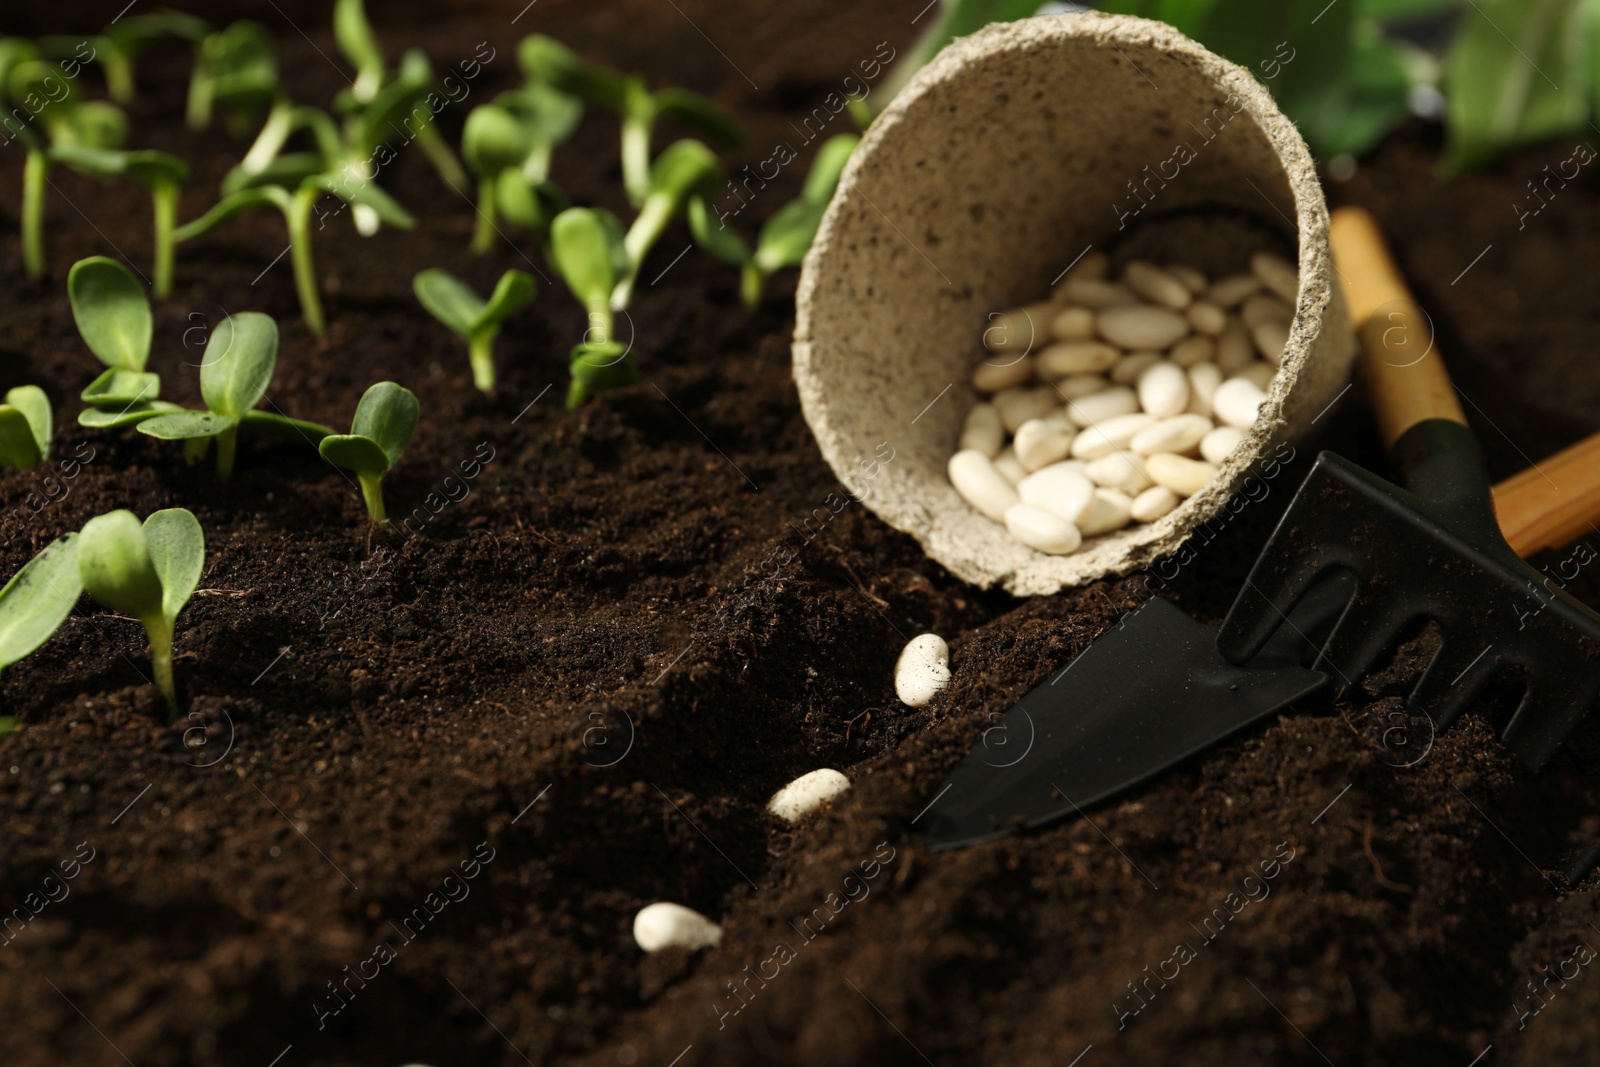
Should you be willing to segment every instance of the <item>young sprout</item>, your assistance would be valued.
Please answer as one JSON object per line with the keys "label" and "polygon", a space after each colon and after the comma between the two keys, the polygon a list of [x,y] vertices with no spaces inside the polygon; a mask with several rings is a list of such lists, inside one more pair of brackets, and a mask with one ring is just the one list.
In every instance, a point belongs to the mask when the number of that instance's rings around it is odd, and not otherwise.
{"label": "young sprout", "polygon": [[37,386],[25,385],[8,390],[0,407],[0,465],[25,471],[47,457],[53,425],[51,405],[44,391]]}
{"label": "young sprout", "polygon": [[153,291],[158,298],[170,296],[174,260],[176,219],[180,190],[189,178],[189,168],[183,161],[167,153],[152,150],[122,151],[74,146],[54,148],[50,154],[53,160],[69,164],[79,171],[105,178],[127,176],[145,186],[152,199],[154,227]]}
{"label": "young sprout", "polygon": [[551,222],[549,256],[573,294],[586,308],[589,324],[582,341],[572,350],[569,369],[572,377],[566,404],[569,409],[576,409],[601,390],[632,384],[638,380],[637,368],[631,356],[631,348],[613,340],[612,292],[629,268],[624,236],[616,217],[601,209],[569,208]]}
{"label": "young sprout", "polygon": [[193,513],[177,507],[152,513],[142,525],[133,513],[122,509],[92,518],[80,531],[76,543],[78,576],[83,588],[102,606],[139,618],[149,638],[156,683],[175,715],[178,708],[172,665],[172,646],[175,620],[196,589],[204,566],[204,534]]}
{"label": "young sprout", "polygon": [[648,186],[637,216],[627,232],[624,243],[628,267],[612,295],[612,306],[618,310],[626,307],[638,275],[650,250],[672,221],[684,214],[690,200],[695,197],[703,198],[723,182],[723,168],[712,152],[699,141],[684,139],[676,142],[663,151],[650,167]]}
{"label": "young sprout", "polygon": [[382,221],[406,230],[415,224],[410,214],[374,183],[354,180],[345,175],[319,169],[307,176],[287,175],[288,185],[273,184],[248,187],[227,195],[201,217],[179,228],[174,235],[179,243],[204,234],[217,225],[251,209],[269,206],[283,214],[288,232],[297,293],[308,329],[318,338],[326,334],[326,324],[316,278],[312,249],[313,208],[322,196],[330,193],[351,204],[369,207]]}
{"label": "young sprout", "polygon": [[43,278],[45,268],[43,233],[44,197],[50,167],[60,159],[60,153],[74,148],[119,149],[126,135],[126,117],[113,105],[99,101],[81,102],[76,99],[72,81],[62,78],[56,67],[13,49],[0,59],[0,73],[4,73],[6,96],[18,106],[11,109],[11,116],[32,115],[34,125],[17,124],[14,131],[25,147],[22,211],[22,231],[25,271],[30,278]]}
{"label": "young sprout", "polygon": [[327,427],[253,409],[266,393],[275,369],[278,341],[277,325],[268,315],[244,311],[224,319],[208,338],[200,370],[200,389],[208,411],[179,410],[148,414],[136,423],[139,431],[155,438],[186,441],[186,459],[193,464],[203,458],[213,439],[217,444],[217,474],[224,482],[230,478],[234,462],[237,430],[240,425],[255,425],[313,443],[332,431]]}
{"label": "young sprout", "polygon": [[382,488],[382,478],[400,459],[411,439],[418,421],[419,405],[415,394],[393,382],[385,381],[372,385],[362,396],[353,419],[350,433],[346,435],[332,434],[321,439],[319,449],[324,458],[336,465],[356,472],[369,515],[374,524],[381,524],[387,518]]}
{"label": "young sprout", "polygon": [[499,94],[492,102],[470,111],[463,133],[462,152],[479,176],[478,215],[471,248],[482,255],[492,246],[497,221],[502,219],[544,234],[552,217],[568,205],[566,195],[548,179],[553,149],[573,133],[582,114],[582,102],[537,81],[523,88]]}
{"label": "young sprout", "polygon": [[586,103],[611,109],[622,118],[621,152],[624,186],[633,206],[642,206],[652,187],[650,144],[654,123],[662,116],[670,117],[687,131],[725,145],[738,145],[743,136],[735,120],[700,94],[688,90],[671,88],[650,94],[641,75],[626,75],[587,63],[563,45],[544,35],[530,35],[519,44],[518,61],[525,75],[532,81],[543,82]]}
{"label": "young sprout", "polygon": [[205,37],[197,47],[194,67],[190,82],[185,120],[192,129],[200,130],[209,125],[214,108],[223,110],[231,133],[242,137],[250,121],[271,107],[278,95],[279,83],[274,37],[263,25],[248,21],[238,21]]}
{"label": "young sprout", "polygon": [[97,256],[78,261],[68,274],[69,301],[78,330],[90,349],[108,369],[83,390],[80,398],[97,409],[112,411],[155,401],[160,391],[160,376],[145,371],[152,338],[152,315],[142,286],[124,266],[106,257]]}
{"label": "young sprout", "polygon": [[534,146],[528,130],[510,110],[492,103],[476,107],[467,115],[462,138],[462,154],[468,166],[478,177],[477,217],[470,248],[479,255],[486,254],[492,247],[496,233],[495,220],[497,213],[496,194],[502,173],[517,174]]}
{"label": "young sprout", "polygon": [[799,266],[813,240],[838,183],[841,172],[861,138],[854,134],[839,134],[825,142],[818,151],[799,198],[780,207],[762,226],[754,253],[722,217],[712,218],[713,210],[704,197],[692,198],[688,211],[690,228],[696,243],[719,260],[741,268],[741,296],[747,308],[757,307],[767,278],[781,268]]}
{"label": "young sprout", "polygon": [[175,37],[199,44],[210,29],[204,21],[182,13],[168,11],[119,19],[88,41],[76,36],[59,36],[40,38],[41,51],[56,58],[78,56],[86,43],[92,48],[91,58],[102,66],[109,97],[119,104],[130,104],[136,96],[134,62],[147,45],[163,37]]}
{"label": "young sprout", "polygon": [[536,288],[532,277],[517,269],[508,270],[500,278],[489,300],[485,302],[462,281],[441,269],[427,269],[414,277],[414,290],[420,302],[433,316],[468,343],[469,356],[475,387],[486,393],[492,392],[495,383],[493,345],[503,323],[509,315],[534,297]]}
{"label": "young sprout", "polygon": [[0,591],[0,672],[28,656],[53,635],[73,609],[82,590],[77,561],[77,543],[79,535],[74,533],[58,539],[47,546],[20,569]]}
{"label": "young sprout", "polygon": [[357,69],[357,78],[336,100],[336,110],[356,112],[361,123],[373,131],[382,130],[380,138],[365,146],[371,150],[393,129],[407,127],[446,184],[458,189],[467,184],[467,176],[437,128],[431,109],[424,108],[419,116],[415,104],[426,96],[434,82],[431,68],[424,53],[413,49],[403,54],[399,69],[393,76],[386,70],[384,54],[364,10],[363,0],[336,0],[333,19],[334,36],[341,50]]}

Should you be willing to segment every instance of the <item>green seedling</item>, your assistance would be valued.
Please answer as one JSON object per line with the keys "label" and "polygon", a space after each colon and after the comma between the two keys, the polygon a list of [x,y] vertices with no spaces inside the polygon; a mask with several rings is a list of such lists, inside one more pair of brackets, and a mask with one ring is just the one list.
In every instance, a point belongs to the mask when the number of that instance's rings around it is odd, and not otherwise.
{"label": "green seedling", "polygon": [[399,461],[411,439],[418,421],[419,405],[415,394],[393,382],[374,383],[362,396],[353,419],[350,434],[334,434],[323,438],[318,447],[322,456],[336,465],[356,472],[369,515],[374,525],[387,521],[382,486],[383,477]]}
{"label": "green seedling", "polygon": [[23,659],[45,643],[59,628],[74,607],[83,588],[79,575],[77,554],[79,535],[74,533],[58,539],[47,546],[20,569],[0,591],[0,672]]}
{"label": "green seedling", "polygon": [[463,154],[479,179],[477,217],[472,244],[473,250],[483,255],[492,245],[498,222],[503,220],[545,234],[553,216],[568,205],[566,195],[548,179],[554,147],[571,136],[582,116],[582,102],[538,81],[520,89],[500,94],[489,104],[475,108],[468,116],[462,139]]}
{"label": "green seedling", "polygon": [[467,116],[462,137],[462,154],[468,166],[478,178],[477,218],[471,243],[472,250],[481,255],[490,251],[496,234],[495,220],[498,210],[496,197],[502,173],[517,175],[533,147],[531,135],[516,115],[504,107],[491,103],[474,108]]}
{"label": "green seedling", "polygon": [[189,168],[183,161],[169,154],[153,150],[123,151],[75,146],[63,146],[50,151],[53,160],[69,164],[82,172],[105,178],[126,176],[145,186],[151,196],[154,225],[153,291],[158,298],[170,296],[175,253],[175,233],[180,190],[189,178]]}
{"label": "green seedling", "polygon": [[571,352],[569,368],[572,377],[566,407],[575,410],[599,391],[634,384],[639,376],[629,348],[613,339],[614,318],[611,297],[616,285],[629,269],[624,235],[616,217],[602,209],[570,208],[553,219],[550,232],[550,259],[575,297],[584,305],[589,323],[583,339]]}
{"label": "green seedling", "polygon": [[621,119],[621,152],[624,186],[632,205],[641,208],[652,190],[653,172],[650,151],[652,130],[659,117],[670,117],[688,132],[724,145],[738,145],[743,135],[734,119],[699,93],[673,87],[650,93],[641,75],[623,74],[586,62],[565,46],[544,35],[531,35],[519,44],[518,61],[527,79],[549,85],[588,104],[614,110]]}
{"label": "green seedling", "polygon": [[198,45],[187,101],[186,119],[191,129],[200,130],[209,125],[214,111],[221,110],[231,133],[242,137],[247,131],[247,125],[272,106],[279,94],[279,80],[274,37],[263,25],[248,21],[238,21],[205,37]]}
{"label": "green seedling", "polygon": [[13,130],[25,147],[21,221],[25,270],[30,278],[42,278],[45,272],[44,233],[44,194],[52,164],[61,161],[92,174],[96,172],[63,155],[79,149],[119,150],[126,136],[126,117],[115,105],[99,101],[78,101],[73,81],[62,77],[57,67],[13,49],[0,63],[5,79],[5,97],[14,104],[6,128],[23,116],[30,117],[27,123],[18,122]]}
{"label": "green seedling", "polygon": [[[337,111],[356,114],[367,135],[360,140],[372,149],[393,129],[408,127],[444,182],[457,190],[467,185],[467,175],[441,135],[429,109],[418,115],[416,106],[430,90],[435,79],[425,54],[413,49],[404,54],[397,72],[387,70],[383,50],[365,13],[363,0],[337,0],[334,11],[334,34],[341,51],[357,69],[357,78],[335,103]],[[372,135],[383,130],[376,141]]]}
{"label": "green seedling", "polygon": [[96,256],[81,260],[72,266],[68,279],[69,301],[78,330],[91,351],[107,368],[82,393],[80,398],[97,410],[114,411],[156,401],[160,388],[160,376],[145,371],[152,339],[152,315],[143,287],[124,266],[108,258]]}
{"label": "green seedling", "polygon": [[203,458],[213,440],[217,447],[217,474],[222,481],[230,479],[235,457],[237,429],[244,424],[273,430],[288,438],[302,438],[313,444],[331,432],[330,428],[268,412],[254,410],[267,391],[274,373],[278,346],[278,329],[271,316],[247,311],[226,318],[208,337],[200,371],[200,390],[208,411],[180,409],[150,412],[136,422],[139,431],[157,439],[186,441],[186,459],[193,464]]}
{"label": "green seedling", "polygon": [[44,391],[37,386],[25,385],[8,390],[0,407],[0,465],[19,470],[26,470],[42,461],[48,454],[53,425],[51,405]]}
{"label": "green seedling", "polygon": [[484,301],[463,282],[443,270],[429,268],[414,277],[414,290],[420,302],[433,316],[468,343],[469,356],[475,387],[486,393],[492,392],[495,383],[493,344],[505,320],[512,312],[533,299],[536,289],[533,279],[524,272],[512,269],[502,275],[488,301]]}
{"label": "green seedling", "polygon": [[822,143],[799,198],[780,207],[762,226],[754,252],[723,218],[717,217],[705,197],[692,198],[688,210],[690,229],[697,244],[718,259],[741,268],[741,296],[748,309],[758,306],[767,278],[780,269],[799,266],[812,243],[844,167],[860,140],[857,134],[840,134]]}
{"label": "green seedling", "polygon": [[626,308],[638,275],[649,252],[671,222],[684,214],[691,199],[703,198],[724,181],[722,165],[704,144],[693,140],[679,140],[664,150],[651,166],[648,190],[633,224],[629,227],[624,242],[628,267],[612,295],[612,306],[617,309]]}
{"label": "green seedling", "polygon": [[86,42],[80,37],[60,36],[41,38],[38,44],[44,53],[56,58],[79,56],[85,43],[92,48],[91,58],[102,67],[109,97],[119,104],[130,104],[136,96],[135,65],[138,55],[150,44],[164,37],[174,37],[198,44],[211,29],[203,20],[182,13],[167,11],[119,19]]}
{"label": "green seedling", "polygon": [[[204,234],[217,225],[250,210],[265,207],[276,208],[284,217],[289,237],[296,288],[305,322],[314,336],[322,337],[327,329],[315,273],[312,244],[312,224],[315,205],[324,194],[332,194],[353,205],[366,206],[384,222],[406,230],[415,225],[412,216],[376,184],[322,169],[301,177],[297,169],[286,166],[270,175],[289,183],[251,186],[229,194],[202,216],[175,231],[175,240],[182,242]],[[323,165],[320,159],[312,165],[319,168]]]}
{"label": "green seedling", "polygon": [[102,606],[139,618],[149,638],[156,683],[175,715],[179,707],[173,678],[172,649],[175,620],[197,587],[204,565],[204,535],[199,523],[191,512],[179,508],[156,511],[141,524],[134,514],[123,509],[92,518],[80,531],[76,544],[78,576],[84,590]]}

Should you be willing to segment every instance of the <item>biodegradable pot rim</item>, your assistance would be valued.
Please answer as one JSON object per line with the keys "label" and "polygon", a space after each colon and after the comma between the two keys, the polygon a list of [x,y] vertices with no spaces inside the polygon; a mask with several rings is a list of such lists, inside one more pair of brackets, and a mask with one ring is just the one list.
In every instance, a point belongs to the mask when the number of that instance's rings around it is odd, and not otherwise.
{"label": "biodegradable pot rim", "polygon": [[[1258,462],[1271,463],[1274,444],[1291,438],[1290,422],[1302,429],[1344,383],[1356,345],[1336,283],[1327,238],[1328,215],[1314,163],[1302,138],[1255,77],[1164,24],[1140,18],[1092,13],[1041,16],[989,26],[950,45],[925,67],[872,123],[846,167],[803,265],[796,301],[794,373],[804,415],[827,462],[850,490],[864,477],[877,479],[858,496],[884,521],[915,538],[928,555],[959,577],[981,587],[1000,585],[1016,595],[1037,595],[1146,567],[1177,549],[1197,525],[1216,518]],[[853,400],[838,375],[818,354],[818,324],[840,309],[820,306],[819,301],[841,299],[826,286],[827,272],[850,268],[851,244],[862,236],[860,219],[875,211],[909,243],[910,239],[859,187],[872,184],[872,169],[906,165],[896,154],[912,140],[902,125],[936,122],[931,101],[962,78],[994,79],[986,65],[1001,56],[1011,63],[1049,62],[1070,47],[1111,47],[1138,70],[1130,55],[1166,54],[1197,69],[1221,93],[1244,102],[1234,121],[1249,120],[1270,151],[1292,198],[1300,284],[1288,347],[1257,422],[1211,484],[1162,519],[1093,539],[1075,555],[1049,556],[1024,547],[957,497],[940,469],[941,488],[924,468],[909,474],[903,462],[864,475],[862,434],[851,424]]]}

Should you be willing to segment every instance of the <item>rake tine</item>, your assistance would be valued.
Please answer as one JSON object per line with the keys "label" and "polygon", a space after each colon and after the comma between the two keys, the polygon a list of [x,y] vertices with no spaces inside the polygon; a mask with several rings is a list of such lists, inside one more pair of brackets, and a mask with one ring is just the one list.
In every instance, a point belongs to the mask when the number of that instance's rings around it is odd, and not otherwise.
{"label": "rake tine", "polygon": [[1517,758],[1530,769],[1536,771],[1546,763],[1555,750],[1577,724],[1592,708],[1600,691],[1600,680],[1591,673],[1587,677],[1577,672],[1556,672],[1548,670],[1530,670],[1528,687],[1518,708],[1502,735],[1504,742]]}
{"label": "rake tine", "polygon": [[1440,730],[1451,725],[1477,696],[1499,668],[1500,658],[1493,654],[1493,645],[1475,646],[1453,637],[1451,627],[1441,626],[1443,633],[1442,646],[1429,664],[1409,696],[1409,703],[1426,711]]}

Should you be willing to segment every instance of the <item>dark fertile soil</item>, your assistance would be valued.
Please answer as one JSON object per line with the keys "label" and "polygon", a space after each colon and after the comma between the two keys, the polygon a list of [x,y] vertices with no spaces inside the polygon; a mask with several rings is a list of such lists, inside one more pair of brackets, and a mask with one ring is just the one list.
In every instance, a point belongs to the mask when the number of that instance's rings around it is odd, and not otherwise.
{"label": "dark fertile soil", "polygon": [[[1590,1064],[1600,1057],[1600,982],[1585,967],[1600,936],[1595,876],[1570,885],[1556,861],[1595,830],[1600,734],[1588,725],[1539,780],[1519,781],[1494,731],[1519,698],[1509,679],[1408,770],[1372,745],[1435,644],[1424,631],[1356,693],[1295,711],[1079,822],[962,852],[929,855],[910,826],[985,722],[1111,625],[1138,589],[1123,580],[1023,603],[958,582],[856,504],[808,536],[799,527],[839,488],[802,421],[789,370],[792,273],[753,317],[739,309],[734,276],[669,234],[631,311],[644,383],[565,414],[565,354],[583,325],[565,289],[548,283],[502,338],[496,397],[473,392],[462,347],[412,300],[413,272],[442,265],[485,289],[505,267],[543,268],[537,241],[505,242],[483,261],[466,254],[473,211],[409,151],[384,180],[420,223],[363,241],[339,218],[316,237],[332,332],[319,344],[300,326],[277,215],[250,215],[181,250],[175,297],[159,305],[153,362],[169,398],[194,402],[200,341],[228,311],[270,311],[284,331],[273,405],[341,427],[369,382],[393,377],[423,398],[423,424],[387,489],[393,514],[418,513],[410,539],[369,534],[356,488],[307,448],[248,439],[230,485],[135,431],[80,431],[76,394],[98,369],[73,330],[63,278],[76,257],[123,253],[148,270],[147,204],[134,188],[53,175],[48,284],[23,284],[16,236],[21,158],[0,151],[0,386],[40,382],[56,402],[56,457],[93,455],[70,480],[0,472],[5,574],[50,540],[111,508],[191,507],[209,540],[205,578],[177,628],[177,671],[187,716],[168,726],[138,623],[85,603],[52,642],[0,678],[4,706],[26,725],[0,746],[0,910],[66,891],[0,946],[0,1063],[10,1065],[753,1064]],[[1593,266],[1600,251],[1600,185],[1586,172],[1519,228],[1526,181],[1572,154],[1566,143],[1445,185],[1435,181],[1436,133],[1419,126],[1394,139],[1329,197],[1378,212],[1437,331],[1498,478],[1600,426]],[[886,40],[903,49],[922,1],[843,13],[823,5],[591,4],[518,1],[443,18],[425,8],[373,7],[389,47],[424,46],[441,71],[488,40],[498,53],[472,87],[479,99],[512,83],[515,40],[537,29],[604,60],[711,93],[747,123],[751,162]],[[160,52],[144,63],[134,138],[196,165],[181,216],[201,212],[242,144],[180,127],[186,59]],[[1289,475],[1181,583],[1184,606],[1214,619],[1288,492]],[[324,101],[343,83],[314,12],[265,10],[297,97]],[[621,208],[612,119],[596,115],[557,156],[556,178],[580,201]],[[725,924],[718,949],[645,957],[630,938],[632,915],[653,900],[682,901]],[[952,642],[953,685],[927,710],[896,701],[891,669],[905,639],[930,629]],[[854,788],[826,813],[789,829],[763,811],[775,788],[821,765],[844,769]],[[1376,464],[1363,407],[1352,393],[1330,440]],[[799,187],[797,164],[753,214],[762,218]],[[1585,572],[1573,589],[1600,603],[1600,580]],[[35,9],[21,30],[66,29]]]}

